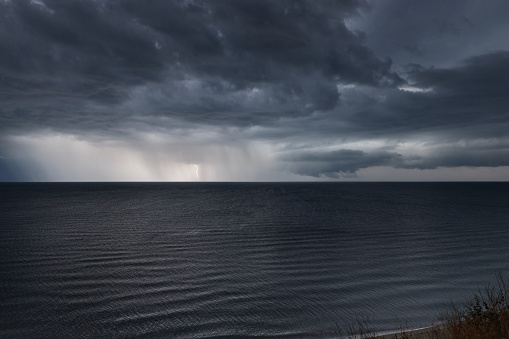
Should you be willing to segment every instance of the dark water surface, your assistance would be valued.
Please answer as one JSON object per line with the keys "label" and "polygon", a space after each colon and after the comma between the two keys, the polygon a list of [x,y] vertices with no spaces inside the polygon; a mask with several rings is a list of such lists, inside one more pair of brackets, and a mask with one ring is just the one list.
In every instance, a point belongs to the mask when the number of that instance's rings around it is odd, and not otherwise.
{"label": "dark water surface", "polygon": [[128,337],[181,338],[257,336],[334,337],[337,324],[348,323],[368,315],[381,330],[404,326],[415,327],[429,324],[437,313],[454,301],[462,301],[488,282],[494,282],[497,272],[507,273],[509,268],[509,183],[269,183],[265,184],[211,183],[39,183],[35,184],[0,184],[0,337],[97,337],[120,338]]}

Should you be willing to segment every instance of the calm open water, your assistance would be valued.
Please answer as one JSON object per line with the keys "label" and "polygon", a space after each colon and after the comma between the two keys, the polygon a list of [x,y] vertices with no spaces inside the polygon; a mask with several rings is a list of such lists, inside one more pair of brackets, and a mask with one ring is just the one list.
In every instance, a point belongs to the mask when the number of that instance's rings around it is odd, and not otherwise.
{"label": "calm open water", "polygon": [[334,337],[338,327],[369,316],[380,331],[401,326],[416,327],[430,324],[436,315],[453,301],[462,302],[487,283],[495,281],[497,272],[507,273],[509,269],[509,183],[215,183],[39,183],[0,184],[0,337],[42,338],[95,337],[115,338],[148,337],[187,338],[241,336]]}

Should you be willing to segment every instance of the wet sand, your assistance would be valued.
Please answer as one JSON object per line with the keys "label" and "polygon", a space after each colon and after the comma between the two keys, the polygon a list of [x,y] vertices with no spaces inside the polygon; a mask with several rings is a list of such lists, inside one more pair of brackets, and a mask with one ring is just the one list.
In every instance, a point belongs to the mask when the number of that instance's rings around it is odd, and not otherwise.
{"label": "wet sand", "polygon": [[[440,326],[436,326],[430,327],[420,329],[405,331],[399,331],[392,333],[379,335],[375,338],[380,339],[433,339],[438,338],[442,331]],[[444,336],[440,336],[441,339]]]}

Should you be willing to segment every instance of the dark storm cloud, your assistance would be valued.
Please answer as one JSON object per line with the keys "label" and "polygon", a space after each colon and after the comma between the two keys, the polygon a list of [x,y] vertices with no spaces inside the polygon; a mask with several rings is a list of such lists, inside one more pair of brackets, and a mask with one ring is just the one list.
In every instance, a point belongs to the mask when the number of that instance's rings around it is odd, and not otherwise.
{"label": "dark storm cloud", "polygon": [[374,49],[376,54],[382,56],[390,56],[396,65],[396,70],[408,63],[420,63],[427,67],[434,65],[440,67],[454,63],[466,57],[482,54],[492,51],[503,49],[509,49],[509,41],[505,38],[509,25],[507,14],[509,10],[509,2],[502,0],[495,0],[488,3],[475,0],[461,0],[443,1],[439,0],[417,1],[396,0],[386,1],[369,1],[371,9],[352,26],[365,32],[367,45]]}
{"label": "dark storm cloud", "polygon": [[[340,103],[336,87],[337,81],[374,86],[395,86],[403,81],[392,71],[390,59],[380,59],[363,45],[363,35],[346,29],[343,19],[355,15],[364,4],[359,1],[271,1],[265,0],[233,1],[119,1],[57,0],[23,1],[1,1],[0,39],[3,47],[0,51],[0,72],[3,107],[1,112],[3,128],[34,128],[41,127],[66,130],[81,122],[83,129],[104,129],[127,121],[130,116],[116,108],[131,97],[133,88],[145,85],[166,96],[159,99],[157,107],[146,106],[146,115],[166,115],[196,122],[225,124],[221,113],[239,112],[249,122],[241,123],[234,117],[230,123],[255,125],[271,122],[262,118],[264,114],[277,119],[277,114],[307,114],[317,110],[330,110]],[[243,91],[258,89],[266,103],[253,108],[238,103]],[[190,91],[184,84],[188,79],[201,81],[205,92]],[[199,97],[198,102],[181,102],[175,93]],[[238,100],[223,100],[236,95]],[[218,122],[209,114],[218,114]]]}
{"label": "dark storm cloud", "polygon": [[423,105],[429,117],[429,123],[441,124],[443,128],[452,126],[472,129],[470,133],[487,137],[503,136],[507,134],[507,128],[504,133],[497,128],[483,131],[482,127],[486,125],[503,125],[508,127],[509,118],[507,88],[509,88],[509,52],[503,51],[469,58],[462,66],[448,69],[428,69],[414,68],[410,73],[410,79],[419,86],[432,89],[426,101],[421,99]]}
{"label": "dark storm cloud", "polygon": [[261,82],[287,82],[293,73],[301,74],[320,72],[325,78],[377,85],[381,83],[393,84],[400,81],[399,77],[390,71],[390,60],[379,60],[373,53],[362,44],[362,36],[348,30],[342,20],[356,13],[357,9],[364,4],[360,1],[323,1],[319,3],[307,1],[284,1],[251,0],[247,1],[232,1],[200,2],[196,1],[178,2],[157,1],[148,6],[138,1],[122,1],[122,8],[134,17],[138,18],[142,24],[160,33],[165,40],[163,46],[169,48],[188,71],[201,75],[218,76],[240,86]]}
{"label": "dark storm cloud", "polygon": [[417,85],[425,88],[434,87],[438,92],[442,92],[453,95],[462,95],[466,97],[475,96],[476,99],[485,97],[496,98],[502,98],[507,92],[506,90],[509,83],[509,51],[500,51],[469,58],[460,66],[448,69],[432,68],[424,68],[417,65],[410,65],[409,73],[411,81],[415,81]]}
{"label": "dark storm cloud", "polygon": [[402,158],[400,154],[388,152],[379,152],[369,153],[357,150],[342,149],[342,150],[327,152],[306,152],[294,154],[283,158],[289,165],[290,169],[295,173],[302,175],[317,177],[322,176],[336,178],[343,176],[350,176],[360,169],[375,166],[392,166]]}
{"label": "dark storm cloud", "polygon": [[43,75],[68,77],[66,82],[79,85],[81,81],[80,76],[86,76],[86,79],[120,81],[136,83],[140,81],[157,78],[157,73],[162,67],[162,60],[156,54],[156,48],[150,37],[141,27],[137,27],[128,17],[102,10],[95,1],[49,1],[15,1],[3,3],[2,25],[3,31],[2,42],[5,47],[1,56],[3,70],[18,75]]}
{"label": "dark storm cloud", "polygon": [[418,65],[409,65],[407,71],[408,82],[413,85],[407,86],[414,92],[392,89],[376,93],[384,98],[378,100],[372,96],[361,92],[343,96],[345,103],[349,101],[353,107],[344,119],[350,122],[353,130],[363,135],[392,136],[396,138],[418,132],[435,132],[445,133],[442,138],[501,137],[507,135],[509,120],[509,98],[506,93],[509,86],[509,51],[501,51],[466,59],[461,65],[450,68],[423,67]]}

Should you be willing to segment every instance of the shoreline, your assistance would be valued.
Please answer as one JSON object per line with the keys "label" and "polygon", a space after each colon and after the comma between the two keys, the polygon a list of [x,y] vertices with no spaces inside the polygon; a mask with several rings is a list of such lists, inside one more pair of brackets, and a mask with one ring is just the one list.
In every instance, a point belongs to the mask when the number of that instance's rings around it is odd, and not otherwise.
{"label": "shoreline", "polygon": [[437,334],[442,334],[444,328],[440,325],[432,326],[414,329],[408,330],[400,330],[385,332],[381,334],[377,334],[374,338],[379,339],[399,339],[403,338],[420,339],[426,339],[435,338]]}

